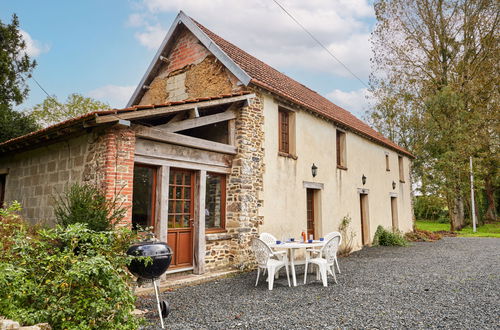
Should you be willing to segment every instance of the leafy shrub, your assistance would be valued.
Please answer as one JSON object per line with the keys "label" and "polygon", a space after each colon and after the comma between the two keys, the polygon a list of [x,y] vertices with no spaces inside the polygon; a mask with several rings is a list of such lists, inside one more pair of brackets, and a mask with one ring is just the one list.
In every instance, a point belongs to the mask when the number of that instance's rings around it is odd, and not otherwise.
{"label": "leafy shrub", "polygon": [[441,222],[445,223],[449,222],[449,217],[447,205],[445,200],[438,196],[432,195],[427,196],[417,196],[415,200],[414,207],[415,216],[417,220],[432,220]]}
{"label": "leafy shrub", "polygon": [[80,184],[76,183],[71,186],[69,190],[65,194],[61,195],[56,198],[55,215],[58,223],[65,227],[77,223],[86,223],[89,229],[97,231],[105,231],[110,229],[123,218],[126,210],[118,205],[115,200],[111,201],[107,200],[105,194],[95,186],[87,184]]}
{"label": "leafy shrub", "polygon": [[390,246],[404,246],[408,245],[408,242],[400,232],[392,232],[385,229],[379,225],[375,233],[373,241],[373,245]]}
{"label": "leafy shrub", "polygon": [[132,279],[125,267],[130,258],[125,254],[126,249],[136,237],[133,232],[125,228],[119,228],[113,231],[98,232],[89,229],[86,224],[72,224],[65,228],[59,225],[55,228],[34,230],[20,219],[15,213],[16,206],[0,214],[0,232],[3,236],[0,242],[0,315],[28,325],[47,322],[55,329],[136,329],[141,321],[130,313],[134,310],[135,298],[129,284]]}
{"label": "leafy shrub", "polygon": [[341,219],[341,222],[338,228],[342,236],[342,243],[339,247],[338,254],[341,256],[347,256],[352,252],[353,246],[353,241],[356,235],[352,230],[349,230],[349,226],[352,220],[348,214]]}

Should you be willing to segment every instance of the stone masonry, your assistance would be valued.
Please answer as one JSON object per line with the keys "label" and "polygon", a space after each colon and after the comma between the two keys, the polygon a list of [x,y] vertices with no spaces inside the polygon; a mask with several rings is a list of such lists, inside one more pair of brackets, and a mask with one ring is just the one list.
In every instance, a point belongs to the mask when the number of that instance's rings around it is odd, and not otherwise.
{"label": "stone masonry", "polygon": [[[206,246],[206,269],[210,270],[231,267],[242,269],[248,267],[253,259],[253,254],[250,249],[250,240],[258,235],[258,227],[263,220],[258,211],[263,202],[259,197],[263,188],[264,162],[263,164],[264,150],[263,146],[264,138],[263,126],[264,122],[262,98],[257,92],[257,97],[249,101],[249,105],[240,110],[236,123],[236,144],[238,148],[238,152],[233,161],[231,172],[227,179],[226,234],[209,234]],[[215,236],[221,239],[211,239]]]}
{"label": "stone masonry", "polygon": [[9,169],[6,181],[6,192],[5,199],[7,203],[17,199],[23,207],[22,216],[31,223],[44,223],[50,225],[55,224],[54,207],[54,202],[57,196],[65,192],[72,184],[80,182],[88,182],[94,184],[103,189],[108,199],[112,200],[116,197],[117,202],[128,210],[123,222],[127,224],[131,223],[132,190],[133,178],[133,164],[135,145],[135,135],[129,128],[109,128],[104,131],[95,131],[65,141],[52,144],[32,150],[10,155],[0,158],[0,167]]}

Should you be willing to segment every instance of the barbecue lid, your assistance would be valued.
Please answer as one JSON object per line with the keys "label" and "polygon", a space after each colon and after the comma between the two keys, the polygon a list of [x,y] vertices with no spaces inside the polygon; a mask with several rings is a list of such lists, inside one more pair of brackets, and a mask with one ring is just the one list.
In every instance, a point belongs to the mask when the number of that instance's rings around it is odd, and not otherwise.
{"label": "barbecue lid", "polygon": [[132,245],[127,251],[127,255],[138,256],[152,257],[167,256],[172,256],[172,250],[166,243],[162,242],[142,242]]}

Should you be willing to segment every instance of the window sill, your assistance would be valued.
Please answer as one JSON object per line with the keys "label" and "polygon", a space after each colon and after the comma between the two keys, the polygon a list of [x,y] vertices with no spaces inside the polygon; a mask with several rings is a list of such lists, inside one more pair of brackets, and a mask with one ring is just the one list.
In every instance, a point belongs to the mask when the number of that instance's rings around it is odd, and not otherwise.
{"label": "window sill", "polygon": [[347,167],[339,165],[337,165],[337,169],[345,170],[349,169]]}
{"label": "window sill", "polygon": [[230,233],[224,232],[220,232],[222,233],[207,233],[205,236],[206,241],[211,242],[211,241],[226,240],[237,238],[238,234],[234,233],[228,234]]}
{"label": "window sill", "polygon": [[205,231],[206,234],[211,234],[222,233],[226,233],[227,231],[227,230],[223,228],[219,228],[211,229],[206,228]]}
{"label": "window sill", "polygon": [[297,156],[292,154],[279,151],[278,154],[280,156],[293,159],[296,160],[299,158]]}

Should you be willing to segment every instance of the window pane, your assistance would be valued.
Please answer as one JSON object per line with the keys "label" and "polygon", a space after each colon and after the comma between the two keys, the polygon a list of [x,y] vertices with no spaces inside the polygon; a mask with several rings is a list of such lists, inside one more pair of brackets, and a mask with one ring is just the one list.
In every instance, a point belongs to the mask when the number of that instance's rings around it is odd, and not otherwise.
{"label": "window pane", "polygon": [[215,174],[207,173],[206,186],[205,216],[205,220],[206,228],[223,228],[224,211],[225,205],[223,198],[223,184],[224,176]]}
{"label": "window pane", "polygon": [[155,170],[154,168],[139,166],[134,166],[133,194],[132,221],[134,229],[138,227],[136,226],[148,227],[153,225],[153,211],[154,195],[153,197],[154,185]]}
{"label": "window pane", "polygon": [[175,223],[173,222],[175,222],[174,217],[173,215],[169,215],[168,220],[168,228],[173,228],[175,227]]}

